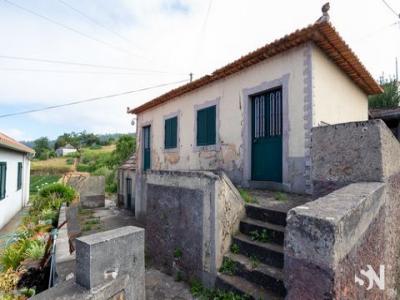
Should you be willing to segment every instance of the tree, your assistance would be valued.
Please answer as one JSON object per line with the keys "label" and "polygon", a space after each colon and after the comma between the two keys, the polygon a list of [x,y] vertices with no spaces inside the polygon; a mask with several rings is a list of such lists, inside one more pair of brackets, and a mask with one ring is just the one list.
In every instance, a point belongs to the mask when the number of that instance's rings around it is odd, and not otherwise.
{"label": "tree", "polygon": [[34,141],[34,149],[36,153],[36,157],[39,159],[43,160],[47,159],[51,156],[52,156],[49,139],[46,137],[42,137],[37,139]]}
{"label": "tree", "polygon": [[369,107],[372,108],[389,108],[398,107],[400,102],[400,97],[399,86],[397,81],[393,79],[391,79],[383,80],[385,79],[381,80],[381,84],[384,90],[385,91],[381,94],[370,96],[369,97]]}
{"label": "tree", "polygon": [[116,166],[121,164],[124,161],[129,158],[130,155],[135,151],[136,141],[135,137],[130,135],[122,135],[118,140],[116,144],[116,148],[112,153],[112,159],[111,157],[110,163],[112,166]]}
{"label": "tree", "polygon": [[54,148],[55,150],[61,147],[63,147],[70,143],[71,135],[69,133],[65,133],[62,135],[57,137],[56,142],[55,140]]}

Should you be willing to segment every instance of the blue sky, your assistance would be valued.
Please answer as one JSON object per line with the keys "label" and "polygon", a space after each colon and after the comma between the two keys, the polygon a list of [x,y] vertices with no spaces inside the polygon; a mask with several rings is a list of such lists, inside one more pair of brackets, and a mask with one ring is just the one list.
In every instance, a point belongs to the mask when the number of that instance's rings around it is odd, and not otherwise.
{"label": "blue sky", "polygon": [[[314,22],[320,15],[320,8],[326,2],[321,0],[298,1],[288,0],[274,1],[256,0],[246,1],[212,0],[208,18],[207,13],[210,4],[209,0],[86,0],[8,0],[33,11],[82,33],[73,32],[28,13],[0,0],[0,34],[2,41],[0,55],[28,57],[149,70],[140,72],[11,60],[0,58],[0,114],[9,113],[127,91],[188,78],[190,72],[195,73],[195,78],[208,73],[248,52],[288,33]],[[126,114],[126,108],[136,106],[175,86],[169,86],[131,95],[54,110],[0,119],[0,130],[20,140],[34,139],[43,136],[55,137],[65,132],[85,130],[96,133],[119,132],[132,132],[131,115]],[[400,54],[400,26],[392,24],[399,20],[378,0],[353,1],[337,0],[331,3],[331,21],[376,79],[382,74],[393,75],[395,56]],[[400,11],[400,1],[388,0],[395,10]],[[92,21],[88,20],[68,6],[85,13]]]}

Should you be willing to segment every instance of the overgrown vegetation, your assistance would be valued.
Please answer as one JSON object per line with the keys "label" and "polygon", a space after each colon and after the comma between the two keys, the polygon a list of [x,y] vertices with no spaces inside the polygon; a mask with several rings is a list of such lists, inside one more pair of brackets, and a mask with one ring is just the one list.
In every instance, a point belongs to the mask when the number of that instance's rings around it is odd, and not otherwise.
{"label": "overgrown vegetation", "polygon": [[245,203],[249,203],[249,204],[253,203],[257,203],[257,200],[246,190],[241,188],[240,187],[239,192],[241,196],[245,202]]}
{"label": "overgrown vegetation", "polygon": [[285,193],[281,192],[277,192],[274,194],[274,198],[279,201],[286,201],[288,200],[288,196]]}
{"label": "overgrown vegetation", "polygon": [[30,177],[30,193],[33,194],[37,193],[39,189],[43,188],[46,184],[47,185],[57,182],[60,178],[60,176],[56,175],[49,175],[41,176],[35,175]]}
{"label": "overgrown vegetation", "polygon": [[222,264],[219,271],[224,274],[229,275],[234,275],[237,267],[235,262],[231,259],[227,257],[224,257]]}
{"label": "overgrown vegetation", "polygon": [[[57,222],[59,209],[62,203],[69,203],[76,198],[76,192],[70,187],[65,186],[59,183],[52,183],[39,188],[37,194],[31,198],[31,205],[29,209],[29,214],[24,217],[22,223],[18,228],[13,236],[8,242],[6,246],[0,253],[0,299],[26,299],[35,294],[36,290],[41,288],[36,285],[38,281],[38,275],[45,271],[41,264],[48,255],[46,246],[50,237],[49,233]],[[35,286],[25,286],[27,282],[35,282]],[[32,276],[32,280],[28,279]]]}
{"label": "overgrown vegetation", "polygon": [[260,264],[260,263],[259,259],[255,256],[251,256],[250,259],[251,266],[253,269],[257,268]]}
{"label": "overgrown vegetation", "polygon": [[398,107],[400,102],[400,97],[399,86],[397,80],[391,78],[387,79],[382,78],[380,83],[384,90],[383,94],[373,95],[368,97],[369,103],[369,108],[391,108]]}
{"label": "overgrown vegetation", "polygon": [[256,230],[250,232],[249,234],[252,240],[254,241],[258,241],[264,243],[268,242],[270,239],[270,237],[268,231],[265,229],[264,229],[260,231]]}
{"label": "overgrown vegetation", "polygon": [[203,286],[200,281],[196,280],[193,280],[190,284],[191,288],[191,292],[193,296],[200,300],[250,300],[251,298],[250,296],[244,295],[240,295],[233,292],[229,292],[216,289],[208,289]]}
{"label": "overgrown vegetation", "polygon": [[238,254],[240,250],[238,245],[235,243],[233,244],[232,244],[230,249],[233,254]]}

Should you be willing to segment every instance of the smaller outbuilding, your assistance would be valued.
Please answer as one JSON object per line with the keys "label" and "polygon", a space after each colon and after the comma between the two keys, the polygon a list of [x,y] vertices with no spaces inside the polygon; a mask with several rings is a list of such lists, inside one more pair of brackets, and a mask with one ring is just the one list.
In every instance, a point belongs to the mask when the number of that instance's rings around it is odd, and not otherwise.
{"label": "smaller outbuilding", "polygon": [[123,163],[118,169],[118,207],[124,207],[127,209],[135,211],[135,190],[136,168],[136,156],[134,153],[130,158]]}
{"label": "smaller outbuilding", "polygon": [[77,151],[77,149],[70,144],[68,144],[62,147],[58,147],[60,148],[56,149],[56,155],[60,157],[60,156],[64,156],[68,154],[73,153]]}
{"label": "smaller outbuilding", "polygon": [[390,129],[399,141],[400,139],[400,107],[396,107],[394,108],[384,108],[370,109],[369,112],[369,118],[372,119],[382,119],[385,123]]}
{"label": "smaller outbuilding", "polygon": [[30,160],[34,155],[34,150],[18,142],[12,138],[0,132],[0,229],[6,225],[27,203],[29,199],[30,171]]}

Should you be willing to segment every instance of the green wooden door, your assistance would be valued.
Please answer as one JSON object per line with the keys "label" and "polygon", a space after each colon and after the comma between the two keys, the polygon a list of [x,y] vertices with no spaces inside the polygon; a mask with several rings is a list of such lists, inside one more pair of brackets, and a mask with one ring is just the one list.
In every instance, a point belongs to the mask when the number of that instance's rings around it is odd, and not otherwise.
{"label": "green wooden door", "polygon": [[279,88],[256,95],[252,97],[252,180],[282,182],[282,90]]}
{"label": "green wooden door", "polygon": [[145,170],[150,169],[151,165],[151,152],[150,133],[151,127],[149,126],[145,126],[147,127],[143,127],[143,169]]}

